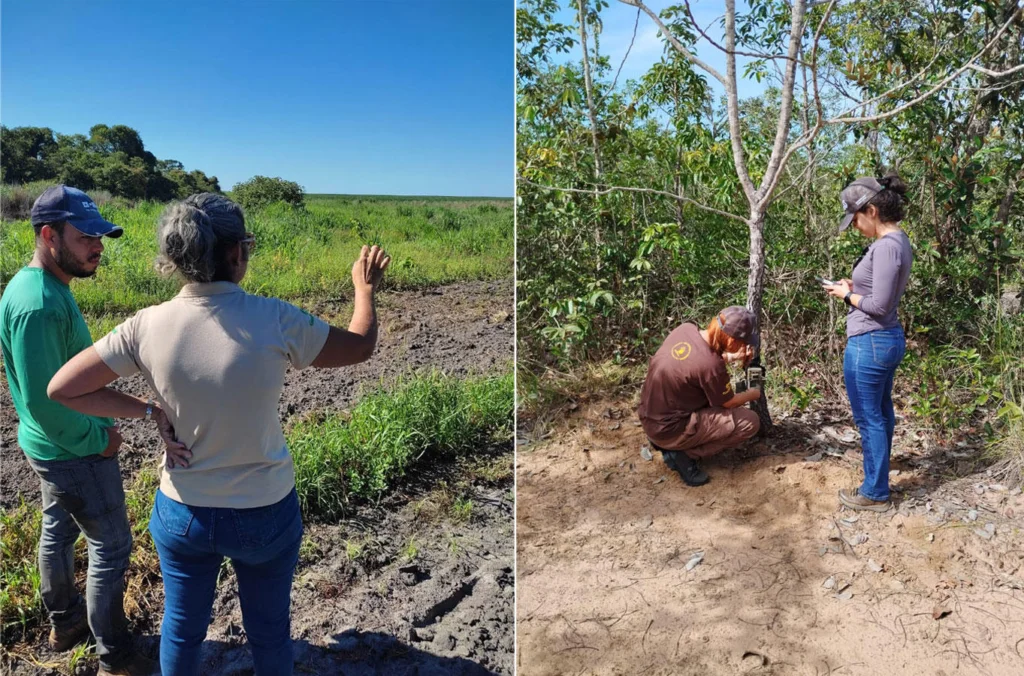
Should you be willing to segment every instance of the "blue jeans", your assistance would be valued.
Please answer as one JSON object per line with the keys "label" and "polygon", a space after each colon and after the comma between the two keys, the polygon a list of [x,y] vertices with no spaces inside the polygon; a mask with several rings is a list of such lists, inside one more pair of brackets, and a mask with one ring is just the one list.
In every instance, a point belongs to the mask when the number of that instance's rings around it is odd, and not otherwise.
{"label": "blue jeans", "polygon": [[890,458],[895,422],[895,415],[891,396],[895,372],[904,357],[906,346],[905,336],[901,327],[868,332],[848,338],[844,359],[844,377],[854,419],[861,434],[863,455],[864,480],[859,490],[860,494],[874,501],[886,501],[890,498],[889,481]]}
{"label": "blue jeans", "polygon": [[[118,459],[94,455],[70,460],[39,461],[26,456],[30,465],[40,478],[42,499],[42,526],[38,554],[41,596],[53,626],[58,629],[67,629],[78,623],[83,613],[87,614],[89,626],[95,638],[101,666],[110,670],[118,668],[132,655],[133,647],[123,608],[125,580],[132,544]],[[86,537],[89,561],[85,604],[75,585],[74,546],[81,533]]]}
{"label": "blue jeans", "polygon": [[236,572],[243,622],[252,651],[256,675],[288,675],[293,673],[293,657],[290,633],[290,592],[303,531],[297,495],[294,489],[284,499],[270,506],[248,509],[237,509],[187,506],[157,492],[149,528],[158,551],[164,587],[165,605],[160,648],[161,669],[164,676],[196,675],[200,673],[200,652],[210,621],[218,574],[224,557],[230,558]]}

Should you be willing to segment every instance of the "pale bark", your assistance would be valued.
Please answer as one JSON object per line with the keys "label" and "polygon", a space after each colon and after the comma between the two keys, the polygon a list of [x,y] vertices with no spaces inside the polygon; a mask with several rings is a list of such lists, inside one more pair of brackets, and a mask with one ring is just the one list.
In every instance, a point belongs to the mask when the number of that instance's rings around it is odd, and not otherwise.
{"label": "pale bark", "polygon": [[579,0],[579,17],[581,44],[583,59],[584,82],[594,157],[595,166],[594,171],[595,179],[600,180],[603,173],[598,138],[597,120],[593,101],[592,86],[588,51],[586,27],[586,0]]}
{"label": "pale bark", "polygon": [[645,5],[641,0],[619,0],[623,3],[638,8],[649,16],[659,28],[661,33],[673,46],[678,51],[686,57],[692,63],[711,75],[725,86],[727,80],[715,69],[685,48],[671,32],[667,28],[656,13]]}
{"label": "pale bark", "polygon": [[[747,306],[754,316],[757,334],[761,336],[765,264],[765,248],[764,233],[765,215],[763,210],[753,210],[750,215],[749,223],[750,239],[750,251],[747,290]],[[768,406],[766,393],[762,388],[762,397],[750,403],[752,410],[758,415],[761,424],[759,432],[759,436],[764,436],[773,426]],[[757,348],[757,356],[760,360],[761,347]]]}
{"label": "pale bark", "polygon": [[[727,74],[725,85],[727,97],[727,112],[734,163],[738,178],[749,203],[753,207],[757,201],[755,189],[751,180],[746,162],[746,156],[742,144],[742,134],[739,116],[739,106],[737,86],[736,63],[735,54],[729,52],[726,56]],[[735,21],[735,0],[726,0],[725,37],[727,51],[734,51],[736,42]]]}
{"label": "pale bark", "polygon": [[767,206],[767,202],[770,198],[769,189],[774,185],[781,168],[783,156],[790,129],[793,104],[793,92],[795,86],[797,59],[800,49],[804,27],[805,2],[799,0],[793,3],[791,23],[790,42],[786,69],[781,92],[780,112],[773,149],[758,194],[758,200],[762,206]]}

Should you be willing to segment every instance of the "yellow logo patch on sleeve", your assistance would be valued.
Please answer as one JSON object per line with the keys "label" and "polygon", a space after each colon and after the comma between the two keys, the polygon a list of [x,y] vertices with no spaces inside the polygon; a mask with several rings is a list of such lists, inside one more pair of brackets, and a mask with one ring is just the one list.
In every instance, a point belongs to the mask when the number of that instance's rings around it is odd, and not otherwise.
{"label": "yellow logo patch on sleeve", "polygon": [[672,347],[672,356],[677,360],[682,361],[686,359],[691,355],[692,347],[690,343],[684,341],[679,343],[678,343]]}

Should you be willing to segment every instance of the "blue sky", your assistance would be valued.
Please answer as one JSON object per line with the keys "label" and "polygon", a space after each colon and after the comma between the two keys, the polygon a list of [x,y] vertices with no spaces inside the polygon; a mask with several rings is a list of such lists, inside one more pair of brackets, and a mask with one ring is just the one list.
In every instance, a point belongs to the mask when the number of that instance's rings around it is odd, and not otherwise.
{"label": "blue sky", "polygon": [[0,118],[6,126],[46,126],[62,133],[84,133],[96,123],[129,125],[139,131],[148,149],[161,159],[174,159],[218,177],[224,190],[258,173],[297,181],[310,192],[490,196],[512,196],[514,152],[514,6],[512,0],[229,1],[103,2],[4,0],[0,23]]}

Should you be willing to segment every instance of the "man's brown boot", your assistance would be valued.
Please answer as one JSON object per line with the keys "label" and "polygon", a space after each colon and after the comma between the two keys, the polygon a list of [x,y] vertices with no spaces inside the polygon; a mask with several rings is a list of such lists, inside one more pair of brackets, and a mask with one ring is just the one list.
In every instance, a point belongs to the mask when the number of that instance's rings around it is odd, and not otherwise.
{"label": "man's brown boot", "polygon": [[880,512],[884,512],[888,510],[892,507],[891,501],[874,501],[860,494],[858,488],[852,489],[843,489],[839,491],[839,498],[841,503],[848,508],[855,510],[862,510]]}
{"label": "man's brown boot", "polygon": [[116,669],[108,670],[101,666],[97,673],[97,676],[151,676],[160,674],[160,668],[158,662],[144,656],[139,653],[135,653],[130,660]]}
{"label": "man's brown boot", "polygon": [[63,629],[58,629],[52,626],[48,640],[48,645],[50,649],[56,652],[64,652],[79,644],[90,636],[90,629],[88,623],[88,616],[83,612],[78,622],[71,626]]}

